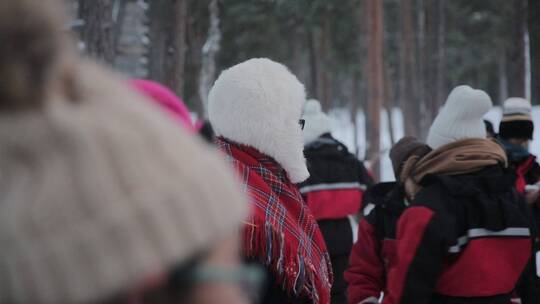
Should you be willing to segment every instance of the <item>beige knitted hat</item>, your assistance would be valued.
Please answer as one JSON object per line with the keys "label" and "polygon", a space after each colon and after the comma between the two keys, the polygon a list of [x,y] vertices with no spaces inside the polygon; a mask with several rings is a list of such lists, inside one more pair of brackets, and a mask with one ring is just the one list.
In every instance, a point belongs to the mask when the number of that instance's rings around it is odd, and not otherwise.
{"label": "beige knitted hat", "polygon": [[80,101],[36,100],[16,111],[0,98],[0,303],[94,303],[126,291],[144,278],[179,264],[195,254],[210,248],[214,242],[235,232],[247,213],[247,204],[230,170],[216,153],[188,134],[164,113],[135,93],[120,80],[92,64],[85,64],[76,69],[75,78],[79,84]]}
{"label": "beige knitted hat", "polygon": [[84,66],[83,83],[90,85],[83,89],[83,102],[72,104],[57,102],[36,110],[0,115],[0,303],[88,303],[124,291],[145,276],[177,264],[196,253],[209,247],[219,238],[235,232],[247,212],[247,204],[228,168],[213,151],[189,136],[164,114],[123,86],[113,77],[93,66]]}

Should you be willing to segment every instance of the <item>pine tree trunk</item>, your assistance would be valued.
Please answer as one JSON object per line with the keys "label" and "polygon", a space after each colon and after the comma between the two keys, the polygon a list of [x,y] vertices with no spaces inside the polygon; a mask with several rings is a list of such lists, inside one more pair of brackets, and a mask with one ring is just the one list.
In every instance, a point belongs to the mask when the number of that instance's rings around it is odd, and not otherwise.
{"label": "pine tree trunk", "polygon": [[323,21],[321,32],[320,51],[320,55],[319,59],[320,63],[319,68],[320,100],[323,110],[329,110],[331,102],[330,91],[330,86],[331,80],[329,64],[330,54],[330,36],[329,19],[327,16]]}
{"label": "pine tree trunk", "polygon": [[438,22],[437,27],[437,46],[436,67],[437,65],[436,74],[436,92],[433,106],[432,107],[432,117],[435,118],[438,112],[440,107],[444,104],[447,90],[446,85],[446,13],[446,0],[437,0],[437,17]]}
{"label": "pine tree trunk", "polygon": [[540,104],[540,1],[536,0],[532,0],[528,2],[528,26],[530,47],[531,65],[531,101],[535,104]]}
{"label": "pine tree trunk", "polygon": [[112,14],[113,0],[80,0],[79,5],[79,17],[84,21],[84,25],[81,30],[81,39],[85,44],[87,54],[104,62],[111,65],[114,63],[115,55],[115,36],[114,38],[115,28]]}
{"label": "pine tree trunk", "polygon": [[161,83],[167,83],[167,73],[166,69],[169,56],[168,52],[169,48],[170,34],[172,31],[173,2],[170,0],[161,0],[157,1],[150,1],[149,16],[149,37],[150,41],[149,56],[149,78]]}
{"label": "pine tree trunk", "polygon": [[400,4],[401,16],[401,39],[402,41],[400,51],[400,85],[401,107],[403,110],[405,125],[405,133],[410,136],[419,136],[418,123],[419,119],[418,114],[419,111],[417,95],[417,72],[415,56],[415,43],[412,19],[413,16],[411,0],[401,0]]}
{"label": "pine tree trunk", "polygon": [[385,80],[384,101],[384,107],[387,113],[387,118],[390,141],[390,143],[393,147],[396,141],[393,126],[394,125],[393,120],[392,109],[393,107],[392,100],[394,100],[394,95],[392,81],[390,75],[388,71],[388,67],[386,67],[384,73]]}
{"label": "pine tree trunk", "polygon": [[358,128],[357,121],[358,107],[360,100],[360,80],[359,73],[355,71],[353,72],[352,87],[351,98],[350,113],[350,117],[353,127],[353,138],[354,152],[357,157],[359,156],[359,152],[360,148],[358,142]]}
{"label": "pine tree trunk", "polygon": [[202,62],[201,71],[199,77],[199,96],[200,96],[204,111],[204,116],[207,117],[208,94],[216,76],[216,56],[219,51],[220,47],[221,33],[219,25],[220,21],[219,16],[218,0],[211,0],[209,5],[210,23],[207,39],[202,49]]}
{"label": "pine tree trunk", "polygon": [[317,55],[315,43],[315,38],[316,34],[313,29],[308,29],[307,34],[308,42],[307,40],[309,57],[310,75],[310,88],[308,91],[316,95],[313,97],[318,98],[318,74]]}
{"label": "pine tree trunk", "polygon": [[167,82],[170,88],[179,96],[184,96],[185,70],[186,55],[187,47],[186,42],[187,0],[175,0],[173,8],[174,12],[173,25],[173,30],[171,40],[172,51],[171,66]]}
{"label": "pine tree trunk", "polygon": [[368,112],[369,122],[368,127],[369,149],[368,158],[371,162],[371,168],[375,179],[379,181],[380,173],[380,116],[381,110],[384,100],[384,74],[383,51],[383,10],[382,1],[376,0],[368,0],[368,8],[371,18],[369,35],[368,58],[368,96]]}
{"label": "pine tree trunk", "polygon": [[417,14],[417,28],[418,58],[417,62],[418,66],[417,86],[418,90],[417,99],[419,111],[418,130],[418,136],[422,139],[427,138],[427,132],[431,123],[430,111],[428,109],[426,101],[429,100],[431,90],[426,81],[428,77],[430,62],[432,58],[432,54],[427,50],[428,46],[428,37],[426,37],[426,26],[427,28],[426,13],[427,8],[426,5],[428,0],[417,0],[417,4],[416,8]]}
{"label": "pine tree trunk", "polygon": [[511,35],[512,43],[509,45],[507,61],[507,70],[509,83],[508,92],[510,96],[521,97],[525,97],[525,45],[524,40],[526,29],[526,17],[527,13],[526,8],[526,0],[513,0],[511,31]]}
{"label": "pine tree trunk", "polygon": [[502,48],[500,56],[499,54],[498,66],[499,94],[499,101],[498,103],[502,105],[502,104],[508,97],[508,84],[506,68],[506,56],[504,50],[504,48]]}

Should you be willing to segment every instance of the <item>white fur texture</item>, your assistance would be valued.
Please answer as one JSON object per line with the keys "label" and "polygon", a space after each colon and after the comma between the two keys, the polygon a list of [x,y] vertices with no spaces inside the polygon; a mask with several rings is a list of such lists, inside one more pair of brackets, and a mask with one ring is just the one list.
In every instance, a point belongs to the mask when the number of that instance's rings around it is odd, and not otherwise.
{"label": "white fur texture", "polygon": [[484,91],[471,88],[470,86],[462,85],[453,89],[449,95],[444,106],[435,119],[429,131],[426,143],[432,148],[436,149],[442,146],[461,139],[474,138],[486,138],[486,133],[485,126],[483,122],[483,117],[489,110],[492,106],[491,98]]}
{"label": "white fur texture", "polygon": [[273,158],[284,168],[292,182],[298,183],[303,181],[309,177],[303,150],[303,134],[298,122],[301,116],[302,106],[305,101],[305,88],[292,73],[283,65],[264,58],[257,58],[248,60],[223,71],[216,81],[209,94],[208,115],[211,123],[217,135],[222,136],[238,143],[248,145]]}
{"label": "white fur texture", "polygon": [[329,117],[323,112],[320,102],[314,99],[310,99],[305,103],[302,117],[305,121],[305,126],[303,131],[304,139],[304,144],[308,144],[312,142],[322,135],[331,132],[330,121]]}
{"label": "white fur texture", "polygon": [[531,114],[532,107],[530,102],[526,99],[518,97],[511,97],[506,100],[503,105],[503,115],[515,115],[517,114],[526,115],[530,116]]}

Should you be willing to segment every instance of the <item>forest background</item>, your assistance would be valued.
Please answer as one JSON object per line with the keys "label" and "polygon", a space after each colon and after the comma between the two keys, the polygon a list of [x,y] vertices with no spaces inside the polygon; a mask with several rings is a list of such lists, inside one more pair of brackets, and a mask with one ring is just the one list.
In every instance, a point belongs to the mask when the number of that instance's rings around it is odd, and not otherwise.
{"label": "forest background", "polygon": [[[381,113],[392,113],[391,109],[400,109],[403,130],[396,134],[393,127],[387,128],[390,143],[396,142],[400,134],[414,135],[424,139],[431,123],[452,87],[463,84],[486,90],[496,106],[510,96],[524,97],[540,105],[540,1],[536,0],[145,0],[70,0],[73,8],[74,21],[70,26],[80,37],[79,47],[85,52],[131,77],[149,78],[163,83],[172,88],[198,117],[205,118],[207,92],[221,70],[252,57],[267,57],[286,64],[305,85],[309,97],[320,100],[325,110],[345,109],[352,124],[364,124],[353,128],[355,151],[369,162],[374,174],[378,176],[381,154],[381,121],[394,127],[393,115],[381,118]],[[365,140],[358,140],[358,129],[365,130]],[[358,119],[359,112],[366,119]]]}

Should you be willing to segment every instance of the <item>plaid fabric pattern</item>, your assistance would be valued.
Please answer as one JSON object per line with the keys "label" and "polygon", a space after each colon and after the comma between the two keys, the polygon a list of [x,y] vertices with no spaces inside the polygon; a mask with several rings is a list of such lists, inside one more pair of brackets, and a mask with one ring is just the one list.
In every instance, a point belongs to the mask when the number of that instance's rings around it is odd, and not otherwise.
{"label": "plaid fabric pattern", "polygon": [[296,296],[308,296],[315,303],[330,304],[330,291],[332,279],[330,260],[323,237],[313,216],[304,202],[296,186],[289,181],[285,171],[276,161],[252,148],[235,144],[223,138],[217,138],[218,147],[227,155],[228,161],[233,165],[241,178],[244,188],[251,198],[252,208],[252,213],[251,217],[244,227],[244,245],[243,252],[248,257],[256,257],[272,271],[278,284],[285,287],[285,290]]}

